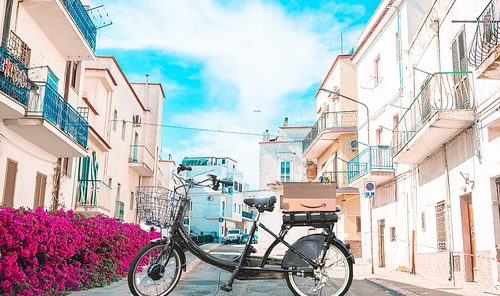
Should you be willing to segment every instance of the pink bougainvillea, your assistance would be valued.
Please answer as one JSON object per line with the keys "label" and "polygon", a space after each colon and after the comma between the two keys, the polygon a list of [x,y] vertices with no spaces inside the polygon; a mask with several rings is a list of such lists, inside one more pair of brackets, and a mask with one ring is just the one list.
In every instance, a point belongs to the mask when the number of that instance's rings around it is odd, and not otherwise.
{"label": "pink bougainvillea", "polygon": [[155,232],[147,233],[141,230],[138,225],[127,224],[114,219],[101,216],[89,217],[69,211],[62,210],[47,212],[40,208],[34,211],[27,209],[0,208],[0,295],[64,295],[71,291],[103,286],[119,280],[126,275],[131,261],[137,252],[151,239],[159,237],[159,233]]}

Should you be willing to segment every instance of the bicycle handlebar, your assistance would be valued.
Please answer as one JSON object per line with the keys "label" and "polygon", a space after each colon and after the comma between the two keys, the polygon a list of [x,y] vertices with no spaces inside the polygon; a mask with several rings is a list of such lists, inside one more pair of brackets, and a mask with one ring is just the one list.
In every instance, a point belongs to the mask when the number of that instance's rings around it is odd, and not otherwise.
{"label": "bicycle handlebar", "polygon": [[179,164],[178,168],[177,169],[177,173],[180,173],[182,171],[192,171],[192,167],[183,165],[184,164]]}
{"label": "bicycle handlebar", "polygon": [[229,180],[218,180],[221,181],[219,182],[228,186],[233,186],[233,182]]}
{"label": "bicycle handlebar", "polygon": [[[186,166],[182,164],[179,164],[177,168],[177,175],[173,172],[172,172],[175,177],[176,177],[181,181],[182,185],[178,186],[175,190],[176,190],[182,187],[192,187],[196,186],[201,187],[209,187],[213,189],[215,191],[219,189],[220,184],[223,184],[229,186],[233,186],[233,182],[229,180],[224,180],[218,179],[216,175],[210,174],[208,174],[208,179],[198,182],[194,182],[194,180],[190,180],[178,175],[181,171],[191,171],[193,167]],[[203,185],[202,183],[206,182],[211,180],[212,184],[210,185]],[[187,195],[187,190],[186,193]]]}

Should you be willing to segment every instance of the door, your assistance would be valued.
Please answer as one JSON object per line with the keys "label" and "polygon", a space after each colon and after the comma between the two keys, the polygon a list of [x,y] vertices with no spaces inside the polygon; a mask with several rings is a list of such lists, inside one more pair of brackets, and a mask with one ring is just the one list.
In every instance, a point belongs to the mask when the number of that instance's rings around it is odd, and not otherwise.
{"label": "door", "polygon": [[134,162],[137,162],[138,161],[137,154],[138,138],[138,134],[139,133],[135,132],[134,139],[133,157]]}
{"label": "door", "polygon": [[462,231],[463,244],[464,248],[464,253],[468,254],[472,254],[473,256],[464,255],[465,271],[465,278],[466,282],[475,282],[475,274],[477,263],[475,255],[476,255],[475,229],[472,202],[471,193],[461,196],[461,209]]}
{"label": "door", "polygon": [[18,164],[15,160],[7,159],[6,171],[5,178],[3,198],[2,205],[4,207],[14,207],[14,199],[16,183],[17,176]]}
{"label": "door", "polygon": [[36,178],[35,191],[33,207],[33,209],[37,209],[38,207],[42,207],[44,206],[45,196],[46,184],[47,180],[47,176],[39,172],[37,172]]}
{"label": "door", "polygon": [[379,230],[379,238],[378,242],[379,252],[379,267],[385,267],[385,242],[384,244],[385,236],[385,219],[381,219],[383,220],[379,220],[378,226]]}

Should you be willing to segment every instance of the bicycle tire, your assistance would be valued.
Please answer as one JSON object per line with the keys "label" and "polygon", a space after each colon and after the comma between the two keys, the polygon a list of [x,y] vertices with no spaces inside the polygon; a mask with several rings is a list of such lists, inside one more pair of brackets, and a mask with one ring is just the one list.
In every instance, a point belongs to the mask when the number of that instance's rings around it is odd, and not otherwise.
{"label": "bicycle tire", "polygon": [[[128,274],[128,283],[131,293],[135,296],[164,296],[169,294],[175,287],[179,281],[182,272],[181,267],[181,260],[177,250],[159,241],[150,243],[139,251],[134,258],[131,263]],[[162,266],[166,260],[166,253],[170,248],[171,254],[167,264],[163,270]]]}
{"label": "bicycle tire", "polygon": [[[326,272],[325,276],[322,277],[321,274],[315,274],[315,276],[302,276],[298,274],[288,273],[285,278],[290,291],[297,296],[325,295],[332,296],[342,296],[349,290],[353,277],[353,262],[348,253],[338,242],[332,241],[325,257],[326,262],[321,272]],[[324,286],[320,287],[323,278],[324,280]],[[293,268],[299,270],[302,268]]]}

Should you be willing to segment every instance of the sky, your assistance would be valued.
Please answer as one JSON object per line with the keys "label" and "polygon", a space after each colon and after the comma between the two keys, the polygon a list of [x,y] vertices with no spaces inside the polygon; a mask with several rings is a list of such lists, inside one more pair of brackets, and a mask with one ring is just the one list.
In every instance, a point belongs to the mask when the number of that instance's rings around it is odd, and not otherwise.
{"label": "sky", "polygon": [[149,82],[162,84],[166,97],[163,102],[162,124],[170,127],[162,127],[161,159],[168,159],[169,155],[179,164],[184,157],[198,157],[202,156],[229,157],[237,161],[238,167],[251,189],[258,189],[259,142],[265,129],[274,135],[287,116],[290,125],[313,125],[316,120],[315,94],[337,55],[349,52],[356,44],[357,38],[378,5],[379,1],[358,0],[328,1],[300,0],[291,1],[265,0],[185,0],[181,1],[165,0],[136,1],[130,0],[93,0],[92,7],[103,4],[113,24],[98,30],[96,54],[102,56],[114,55],[130,82],[145,82],[145,75],[149,75]]}

